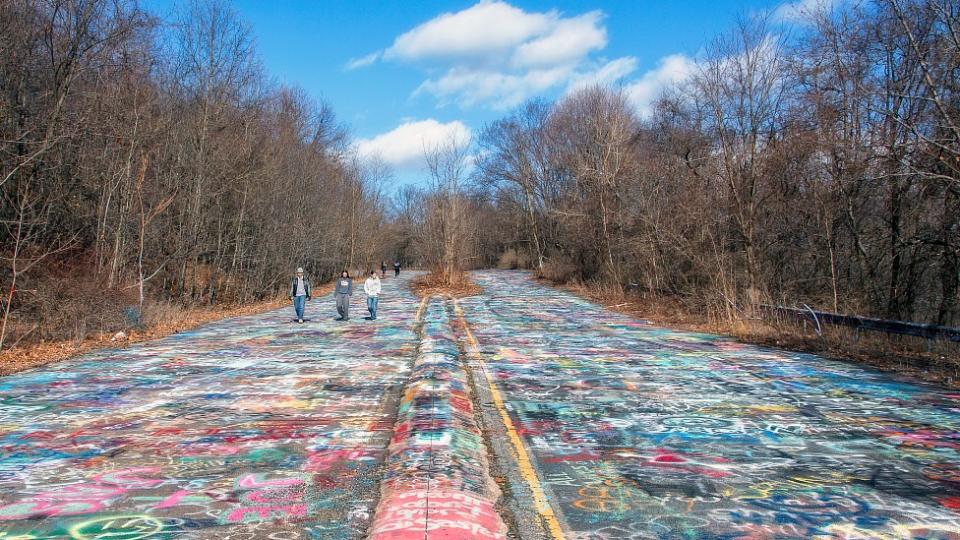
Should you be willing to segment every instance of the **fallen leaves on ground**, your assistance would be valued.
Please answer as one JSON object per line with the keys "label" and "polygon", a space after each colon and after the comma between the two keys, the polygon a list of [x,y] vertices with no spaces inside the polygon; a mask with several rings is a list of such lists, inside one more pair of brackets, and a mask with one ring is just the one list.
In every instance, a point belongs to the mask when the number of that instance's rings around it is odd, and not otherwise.
{"label": "fallen leaves on ground", "polygon": [[445,284],[436,279],[432,274],[426,274],[414,278],[411,282],[411,287],[414,293],[421,298],[433,295],[460,298],[482,294],[482,288],[471,281],[468,277],[464,276],[457,282],[452,284]]}

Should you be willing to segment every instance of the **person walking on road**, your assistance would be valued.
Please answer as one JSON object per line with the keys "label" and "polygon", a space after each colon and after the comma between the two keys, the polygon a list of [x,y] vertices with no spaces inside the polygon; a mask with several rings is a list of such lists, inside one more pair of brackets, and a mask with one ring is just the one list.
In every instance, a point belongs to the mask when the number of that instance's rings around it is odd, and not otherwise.
{"label": "person walking on road", "polygon": [[364,281],[364,290],[367,296],[367,304],[370,320],[376,320],[377,316],[378,301],[378,297],[381,291],[381,282],[375,270],[370,272],[370,276]]}
{"label": "person walking on road", "polygon": [[349,316],[350,298],[353,292],[353,282],[349,275],[348,271],[344,270],[336,283],[335,290],[336,303],[337,311],[339,316],[337,320],[349,320]]}
{"label": "person walking on road", "polygon": [[382,261],[381,264],[380,268],[381,272],[381,277],[384,278],[385,278],[385,274],[387,267],[385,261]]}
{"label": "person walking on road", "polygon": [[394,264],[395,276],[397,278],[400,274],[401,265],[398,259]]}
{"label": "person walking on road", "polygon": [[304,271],[302,267],[298,267],[294,278],[291,285],[290,299],[293,301],[296,315],[296,319],[298,323],[304,323],[304,316],[305,304],[307,300],[311,299],[311,288],[309,280],[304,277]]}

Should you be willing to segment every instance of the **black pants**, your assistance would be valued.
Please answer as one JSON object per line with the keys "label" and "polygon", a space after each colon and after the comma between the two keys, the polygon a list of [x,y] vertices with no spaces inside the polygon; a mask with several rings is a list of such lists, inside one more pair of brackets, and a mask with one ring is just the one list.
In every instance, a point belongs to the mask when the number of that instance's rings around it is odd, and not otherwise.
{"label": "black pants", "polygon": [[395,277],[398,277],[400,273],[400,269],[399,268],[395,268]]}

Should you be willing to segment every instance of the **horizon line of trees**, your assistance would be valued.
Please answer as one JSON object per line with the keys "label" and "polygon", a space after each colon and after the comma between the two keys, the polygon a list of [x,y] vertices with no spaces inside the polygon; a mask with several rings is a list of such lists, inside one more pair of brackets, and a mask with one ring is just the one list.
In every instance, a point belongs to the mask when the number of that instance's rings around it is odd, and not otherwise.
{"label": "horizon line of trees", "polygon": [[310,100],[302,90],[273,84],[259,64],[250,30],[224,0],[187,0],[170,21],[161,21],[130,0],[6,0],[0,18],[0,351],[24,340],[75,338],[132,324],[142,322],[154,306],[248,302],[277,294],[298,265],[321,281],[344,268],[368,269],[389,258],[431,267],[449,284],[470,267],[530,268],[557,281],[591,282],[620,291],[637,288],[727,320],[752,315],[758,303],[807,304],[824,310],[960,326],[960,8],[955,0],[870,0],[816,13],[794,36],[777,35],[764,18],[745,18],[707,47],[691,77],[664,92],[649,115],[641,115],[617,88],[589,87],[552,102],[534,99],[486,126],[469,148],[457,141],[424,150],[430,182],[385,195],[383,187],[391,172],[376,160],[359,160],[346,129],[328,105]]}

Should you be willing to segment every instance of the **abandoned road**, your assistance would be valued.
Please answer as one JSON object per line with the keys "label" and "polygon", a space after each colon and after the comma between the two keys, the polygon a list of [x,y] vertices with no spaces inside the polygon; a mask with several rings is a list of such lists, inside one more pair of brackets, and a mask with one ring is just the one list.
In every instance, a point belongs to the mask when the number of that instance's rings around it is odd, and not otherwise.
{"label": "abandoned road", "polygon": [[308,304],[309,323],[293,324],[290,309],[224,321],[150,343],[85,355],[70,361],[0,379],[0,539],[356,539],[586,539],[960,538],[960,393],[812,355],[755,347],[715,336],[661,329],[543,285],[521,272],[486,271],[472,274],[483,294],[457,300],[416,298],[408,288],[408,276],[386,280],[377,322],[361,319],[361,294],[354,297],[354,320],[334,321],[329,296]]}

